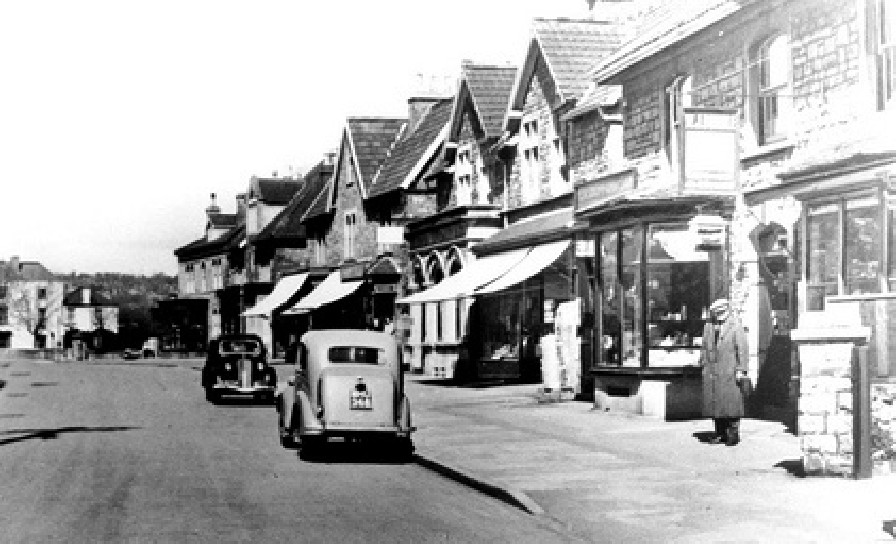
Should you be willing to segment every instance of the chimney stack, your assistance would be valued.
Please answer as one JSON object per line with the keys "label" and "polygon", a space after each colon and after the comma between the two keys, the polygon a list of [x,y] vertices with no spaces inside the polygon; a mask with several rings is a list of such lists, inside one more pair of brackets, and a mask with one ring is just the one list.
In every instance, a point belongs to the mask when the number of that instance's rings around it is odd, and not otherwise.
{"label": "chimney stack", "polygon": [[216,201],[217,197],[216,193],[210,193],[210,205],[206,208],[206,212],[208,216],[215,214],[220,213],[221,210]]}
{"label": "chimney stack", "polygon": [[455,83],[452,79],[446,76],[442,76],[418,74],[416,89],[413,95],[408,100],[409,109],[407,134],[412,133],[419,125],[422,120],[436,103],[441,100],[453,96]]}

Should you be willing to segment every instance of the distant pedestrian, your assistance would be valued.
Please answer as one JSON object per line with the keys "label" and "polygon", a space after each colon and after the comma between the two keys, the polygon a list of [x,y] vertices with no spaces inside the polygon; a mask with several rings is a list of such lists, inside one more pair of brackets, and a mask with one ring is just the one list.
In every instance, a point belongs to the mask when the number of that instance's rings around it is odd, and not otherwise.
{"label": "distant pedestrian", "polygon": [[742,386],[748,378],[749,353],[746,335],[739,319],[731,313],[730,302],[726,299],[719,299],[709,307],[710,319],[705,325],[702,348],[703,380],[703,408],[704,416],[714,419],[715,433],[711,443],[724,443],[729,446],[734,446],[740,441],[739,430],[740,418],[744,416],[744,394]]}

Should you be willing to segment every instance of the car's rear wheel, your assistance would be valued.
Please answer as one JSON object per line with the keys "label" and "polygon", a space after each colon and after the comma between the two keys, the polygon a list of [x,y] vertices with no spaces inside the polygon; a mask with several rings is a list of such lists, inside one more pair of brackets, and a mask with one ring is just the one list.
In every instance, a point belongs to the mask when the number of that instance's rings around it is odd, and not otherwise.
{"label": "car's rear wheel", "polygon": [[300,455],[303,460],[316,460],[321,458],[321,455],[326,444],[326,439],[323,437],[307,437],[307,436],[301,439],[301,446]]}
{"label": "car's rear wheel", "polygon": [[212,387],[205,387],[205,397],[207,401],[213,404],[217,404],[220,400],[220,396],[219,392]]}

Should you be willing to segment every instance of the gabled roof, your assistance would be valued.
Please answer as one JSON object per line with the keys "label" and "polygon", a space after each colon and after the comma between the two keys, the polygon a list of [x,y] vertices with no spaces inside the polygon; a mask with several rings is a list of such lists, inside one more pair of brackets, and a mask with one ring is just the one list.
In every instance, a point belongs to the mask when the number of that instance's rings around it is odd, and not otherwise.
{"label": "gabled roof", "polygon": [[84,302],[82,293],[88,288],[82,287],[78,287],[63,297],[63,306],[81,306],[100,307],[119,306],[97,288],[93,287],[89,288],[89,298],[88,302]]}
{"label": "gabled roof", "polygon": [[366,196],[367,191],[378,170],[385,160],[407,123],[407,119],[395,118],[351,117],[347,119],[348,144],[354,158],[362,196]]}
{"label": "gabled roof", "polygon": [[302,184],[298,180],[286,179],[253,178],[250,190],[250,196],[255,197],[266,204],[277,205],[286,205]]}
{"label": "gabled roof", "polygon": [[237,225],[239,218],[238,214],[210,213],[208,216],[209,223],[211,228],[230,228]]}
{"label": "gabled roof", "polygon": [[399,189],[407,189],[414,179],[422,173],[426,165],[441,147],[447,134],[447,125],[452,113],[453,99],[442,99],[433,105],[412,133],[404,135],[393,147],[369,188],[368,197],[375,197]]}
{"label": "gabled roof", "polygon": [[634,38],[626,42],[616,51],[597,64],[592,71],[591,78],[599,83],[615,83],[614,77],[624,71],[740,10],[744,5],[754,3],[754,0],[671,0],[666,2],[658,3],[657,7],[640,22]]}
{"label": "gabled roof", "polygon": [[[512,66],[478,65],[470,63],[463,66],[460,87],[467,87],[474,107],[478,115],[480,125],[486,138],[501,137],[508,103],[517,73],[517,68]],[[461,107],[458,103],[455,115],[459,115]]]}
{"label": "gabled roof", "polygon": [[317,197],[327,185],[333,174],[334,166],[320,162],[309,171],[304,177],[304,183],[302,187],[293,197],[283,210],[278,213],[255,237],[255,243],[271,241],[304,239],[305,230],[301,220]]}
{"label": "gabled roof", "polygon": [[[534,75],[539,59],[543,59],[550,73],[556,88],[556,98],[561,104],[578,98],[587,90],[591,81],[591,71],[596,63],[614,52],[624,40],[625,34],[623,26],[613,22],[596,20],[552,19],[534,19],[532,35],[525,61],[517,76],[511,96],[510,110],[520,110],[524,103],[529,83]],[[549,101],[554,97],[548,97]]]}

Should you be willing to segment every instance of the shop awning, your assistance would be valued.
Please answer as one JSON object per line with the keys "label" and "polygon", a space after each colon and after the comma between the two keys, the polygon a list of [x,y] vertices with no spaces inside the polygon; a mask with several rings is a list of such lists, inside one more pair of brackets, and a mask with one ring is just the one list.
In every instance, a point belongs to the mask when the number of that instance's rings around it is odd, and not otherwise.
{"label": "shop awning", "polygon": [[476,290],[475,295],[493,293],[513,286],[534,276],[552,264],[570,246],[571,240],[562,240],[535,246],[515,265],[505,274],[494,281]]}
{"label": "shop awning", "polygon": [[295,295],[304,284],[308,277],[307,273],[295,274],[297,275],[286,276],[280,279],[270,294],[256,304],[251,308],[244,311],[242,315],[247,317],[256,316],[269,317],[273,311],[287,302],[291,297]]}
{"label": "shop awning", "polygon": [[345,297],[357,290],[363,282],[361,281],[355,281],[343,282],[341,279],[341,274],[338,270],[331,273],[313,290],[306,296],[290,308],[284,311],[284,314],[293,314],[310,312],[322,306],[336,301]]}
{"label": "shop awning", "polygon": [[521,261],[528,252],[530,248],[525,248],[500,253],[476,259],[455,274],[444,279],[439,283],[430,288],[397,301],[398,303],[409,304],[440,301],[471,296],[477,288],[489,283],[502,276],[515,265]]}

